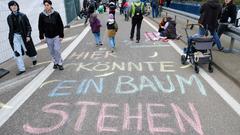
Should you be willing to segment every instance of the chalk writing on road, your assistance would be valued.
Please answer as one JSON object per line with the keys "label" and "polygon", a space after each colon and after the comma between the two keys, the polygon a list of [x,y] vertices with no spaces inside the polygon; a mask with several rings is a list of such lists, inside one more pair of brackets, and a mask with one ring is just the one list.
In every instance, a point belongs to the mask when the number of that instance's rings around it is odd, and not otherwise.
{"label": "chalk writing on road", "polygon": [[[116,94],[132,94],[143,91],[167,93],[174,93],[179,92],[182,94],[186,94],[187,90],[188,89],[196,87],[198,88],[192,89],[190,91],[197,90],[197,94],[201,94],[203,96],[207,96],[206,90],[205,90],[204,86],[200,80],[196,75],[191,75],[190,77],[186,78],[183,77],[179,75],[170,76],[172,75],[161,76],[161,78],[155,75],[153,75],[149,77],[143,75],[138,78],[137,79],[133,77],[129,76],[120,76],[115,80],[111,78],[107,78],[112,80],[110,81],[106,78],[85,79],[80,81],[76,80],[65,80],[58,82],[54,84],[55,86],[48,96],[51,97],[67,96],[74,95],[78,95],[85,94],[91,91],[96,91],[96,93],[100,94],[104,93],[104,86],[106,86],[106,82],[111,82],[111,84],[116,84],[116,86],[113,85],[112,91],[113,90]],[[173,79],[176,80],[177,83],[174,83]]]}
{"label": "chalk writing on road", "polygon": [[[181,107],[175,103],[166,104],[158,103],[144,103],[146,104],[138,103],[132,108],[128,103],[120,104],[108,103],[104,103],[84,101],[80,101],[75,103],[75,107],[80,109],[78,118],[73,119],[69,113],[71,113],[63,110],[70,110],[68,109],[58,109],[61,108],[68,108],[72,106],[72,103],[62,102],[51,103],[44,106],[42,109],[43,112],[50,115],[43,115],[47,117],[58,122],[53,124],[46,127],[39,127],[31,125],[31,122],[24,124],[23,127],[24,131],[33,134],[40,134],[49,133],[54,131],[62,127],[67,124],[70,124],[70,122],[75,123],[73,129],[77,132],[81,133],[82,130],[87,127],[87,123],[91,121],[94,116],[91,115],[90,110],[99,113],[95,116],[97,120],[95,124],[96,133],[121,132],[135,130],[140,134],[143,129],[143,122],[145,122],[144,118],[148,119],[147,120],[148,130],[150,134],[161,133],[169,133],[176,134],[187,133],[186,129],[190,128],[200,135],[204,135],[201,123],[200,117],[196,108],[193,103],[189,103]],[[169,120],[175,123],[176,127],[170,127],[169,123],[163,123],[165,119]],[[51,115],[55,115],[59,117],[56,117],[49,117]],[[173,113],[166,113],[171,111]],[[118,110],[117,112],[113,110]],[[132,110],[138,110],[136,111]]]}

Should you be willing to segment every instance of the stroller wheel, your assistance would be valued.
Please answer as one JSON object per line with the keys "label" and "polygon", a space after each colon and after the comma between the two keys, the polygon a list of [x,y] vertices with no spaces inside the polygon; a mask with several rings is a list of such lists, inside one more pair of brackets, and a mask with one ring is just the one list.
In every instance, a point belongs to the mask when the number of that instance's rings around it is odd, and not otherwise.
{"label": "stroller wheel", "polygon": [[185,55],[181,55],[181,64],[184,65],[185,65],[186,61],[186,59]]}
{"label": "stroller wheel", "polygon": [[213,73],[213,68],[211,64],[210,63],[208,67],[209,73]]}
{"label": "stroller wheel", "polygon": [[199,68],[196,64],[194,68],[194,69],[196,73],[199,73]]}

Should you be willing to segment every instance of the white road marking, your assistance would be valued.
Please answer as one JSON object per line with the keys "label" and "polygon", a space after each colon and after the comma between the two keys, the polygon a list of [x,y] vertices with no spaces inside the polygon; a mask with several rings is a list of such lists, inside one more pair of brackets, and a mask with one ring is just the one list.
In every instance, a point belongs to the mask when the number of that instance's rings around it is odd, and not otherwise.
{"label": "white road marking", "polygon": [[45,82],[38,88],[41,88],[46,85],[52,83],[62,81],[60,80],[52,80]]}
{"label": "white road marking", "polygon": [[[28,84],[20,91],[5,105],[14,107],[10,110],[2,109],[0,109],[0,127],[13,115],[30,96],[38,89],[41,85],[54,71],[53,67],[53,63],[51,63],[42,71]],[[62,55],[63,61],[74,49],[74,48],[78,46],[78,45],[87,34],[89,32],[90,28],[89,24],[78,37],[63,51]]]}
{"label": "white road marking", "polygon": [[[201,68],[200,69],[199,73],[205,80],[213,89],[230,107],[240,116],[240,105],[226,90],[220,85],[209,75]],[[170,39],[168,43],[181,55],[183,54],[183,53],[180,47],[179,47],[171,40]],[[156,27],[147,20],[145,18],[144,21],[145,22],[149,25],[155,30],[157,31],[158,30],[157,27]]]}
{"label": "white road marking", "polygon": [[186,65],[179,67],[183,69],[186,68],[193,66],[190,64]]}
{"label": "white road marking", "polygon": [[84,26],[84,23],[80,23],[82,24],[78,24],[70,26],[70,28],[75,28],[80,26]]}
{"label": "white road marking", "polygon": [[115,73],[113,72],[109,72],[111,73],[108,73],[100,75],[96,75],[95,77],[104,77],[109,76]]}
{"label": "white road marking", "polygon": [[154,52],[154,55],[148,57],[153,58],[154,58],[158,56],[158,52]]}
{"label": "white road marking", "polygon": [[[46,43],[41,45],[36,46],[36,49],[37,51],[40,50],[47,48],[47,44]],[[74,39],[75,37],[76,39],[76,36],[72,36],[70,37],[64,38],[62,42],[63,43]]]}
{"label": "white road marking", "polygon": [[14,107],[12,107],[7,105],[1,102],[0,103],[0,108],[6,109],[10,109]]}

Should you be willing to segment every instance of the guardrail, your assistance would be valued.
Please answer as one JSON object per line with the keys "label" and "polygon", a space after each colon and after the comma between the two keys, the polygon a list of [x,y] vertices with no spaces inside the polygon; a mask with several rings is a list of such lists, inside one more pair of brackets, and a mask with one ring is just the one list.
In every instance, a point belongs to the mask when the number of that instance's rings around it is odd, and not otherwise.
{"label": "guardrail", "polygon": [[[228,31],[224,32],[224,34],[230,37],[231,37],[231,39],[229,49],[227,52],[232,52],[233,47],[235,40],[235,39],[240,41],[240,28],[234,26],[230,26]],[[181,15],[187,17],[185,18],[190,18],[185,20],[187,21],[188,24],[189,20],[190,19],[191,19],[195,21],[196,21],[200,18],[198,17],[200,16],[196,15],[182,11],[177,10],[165,7],[163,7],[163,10],[165,10],[169,12],[173,12],[175,14]],[[175,21],[177,16],[177,15],[173,15],[175,16]],[[166,11],[166,16],[168,16],[168,14]]]}

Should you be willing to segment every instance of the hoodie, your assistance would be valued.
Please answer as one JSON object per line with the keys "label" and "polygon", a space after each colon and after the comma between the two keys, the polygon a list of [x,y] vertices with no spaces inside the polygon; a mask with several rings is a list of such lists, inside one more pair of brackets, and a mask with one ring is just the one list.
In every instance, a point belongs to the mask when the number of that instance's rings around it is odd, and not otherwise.
{"label": "hoodie", "polygon": [[208,28],[208,31],[209,29],[211,33],[215,31],[218,27],[218,19],[220,19],[221,13],[222,8],[221,5],[218,0],[209,0],[201,6],[200,10],[200,14],[201,14],[198,22],[204,26],[204,28]]}
{"label": "hoodie", "polygon": [[90,20],[89,20],[92,32],[95,33],[100,32],[100,29],[101,25],[100,20],[97,18],[97,14],[93,14],[90,16]]}
{"label": "hoodie", "polygon": [[48,38],[53,38],[57,36],[60,36],[58,37],[63,38],[64,36],[64,28],[63,23],[60,16],[58,12],[57,12],[52,9],[51,13],[46,13],[48,12],[44,11],[41,13],[40,12],[39,18],[39,22],[38,26],[39,30],[39,37],[40,39],[44,39],[44,36]]}

